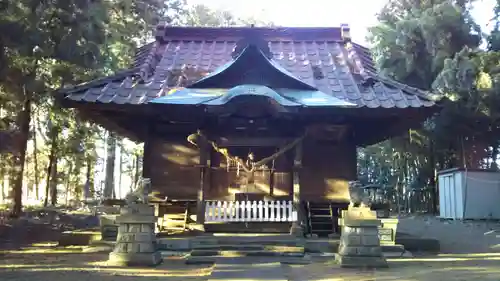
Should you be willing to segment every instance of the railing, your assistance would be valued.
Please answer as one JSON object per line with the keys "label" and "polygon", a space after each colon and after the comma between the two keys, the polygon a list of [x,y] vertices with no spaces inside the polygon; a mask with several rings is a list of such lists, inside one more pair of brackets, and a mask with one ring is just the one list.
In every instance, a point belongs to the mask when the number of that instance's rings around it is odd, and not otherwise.
{"label": "railing", "polygon": [[226,222],[291,222],[297,220],[297,213],[293,206],[293,201],[211,201],[207,201],[205,209],[205,223]]}

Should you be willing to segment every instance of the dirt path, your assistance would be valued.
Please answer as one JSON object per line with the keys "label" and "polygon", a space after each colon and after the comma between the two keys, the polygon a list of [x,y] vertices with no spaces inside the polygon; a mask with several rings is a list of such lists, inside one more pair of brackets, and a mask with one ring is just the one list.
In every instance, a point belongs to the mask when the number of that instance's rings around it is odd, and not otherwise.
{"label": "dirt path", "polygon": [[500,223],[492,221],[461,221],[441,220],[435,217],[429,216],[408,216],[400,218],[398,232],[403,232],[418,237],[438,239],[440,242],[441,253],[459,253],[463,254],[468,253],[500,253]]}
{"label": "dirt path", "polygon": [[0,280],[5,281],[9,280],[16,281],[26,280],[33,281],[63,281],[88,280],[115,281],[137,280],[138,277],[145,281],[152,280],[181,280],[185,281],[198,280],[206,280],[206,276],[210,273],[212,267],[206,266],[189,266],[184,264],[184,261],[178,258],[169,258],[164,263],[157,267],[153,268],[128,268],[111,266],[106,263],[107,257],[107,253],[81,253],[81,248],[75,248],[57,249],[46,247],[36,247],[29,249],[25,249],[21,251],[4,251],[0,253]]}
{"label": "dirt path", "polygon": [[[448,254],[420,256],[414,258],[389,260],[390,269],[371,271],[341,269],[330,260],[315,262],[309,265],[299,266],[282,266],[280,271],[285,280],[310,281],[393,281],[397,280],[404,281],[467,281],[500,281],[500,251],[497,246],[500,242],[496,235],[500,233],[500,224],[488,222],[449,222],[430,217],[407,217],[401,219],[399,230],[416,236],[440,239],[443,251]],[[37,245],[33,247],[15,251],[11,250],[0,251],[0,281],[19,281],[23,280],[36,281],[60,281],[93,280],[114,281],[137,280],[138,276],[145,281],[152,280],[173,281],[207,280],[212,270],[212,266],[201,266],[187,265],[179,258],[169,258],[160,266],[153,268],[132,268],[114,267],[106,264],[107,253],[82,253],[80,248],[57,248]],[[264,274],[263,280],[278,280],[270,275]],[[31,233],[36,237],[39,233],[35,227]]]}
{"label": "dirt path", "polygon": [[325,281],[329,280],[334,281],[428,281],[496,281],[500,280],[500,256],[478,257],[452,256],[444,256],[440,257],[424,257],[400,260],[389,260],[389,268],[382,270],[373,270],[343,269],[332,262],[319,263],[303,266],[290,266],[287,271],[288,280],[299,281]]}

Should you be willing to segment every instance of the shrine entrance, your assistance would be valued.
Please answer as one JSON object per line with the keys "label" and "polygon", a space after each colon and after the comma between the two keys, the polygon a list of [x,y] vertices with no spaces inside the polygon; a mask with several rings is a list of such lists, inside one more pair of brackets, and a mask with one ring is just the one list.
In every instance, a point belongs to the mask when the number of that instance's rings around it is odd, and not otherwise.
{"label": "shrine entrance", "polygon": [[[227,144],[218,148],[218,153],[212,156],[212,165],[225,169],[224,174],[230,195],[227,200],[207,202],[205,223],[221,223],[236,222],[245,223],[245,227],[249,229],[249,222],[292,222],[298,218],[293,203],[292,167],[295,141],[286,139],[275,145],[257,145],[249,146],[247,141],[244,145],[238,145],[233,142],[231,146]],[[228,157],[224,157],[222,153],[227,153]]]}
{"label": "shrine entrance", "polygon": [[244,164],[226,158],[231,163],[226,163],[228,170],[228,175],[230,184],[230,188],[233,192],[235,201],[254,201],[284,199],[291,199],[286,197],[292,192],[291,178],[287,181],[279,178],[277,174],[281,173],[281,177],[285,176],[291,177],[291,165],[289,170],[286,166],[286,155],[270,160],[266,163],[259,165],[260,160],[269,157],[278,151],[279,147],[259,147],[228,147],[229,153],[242,160]]}

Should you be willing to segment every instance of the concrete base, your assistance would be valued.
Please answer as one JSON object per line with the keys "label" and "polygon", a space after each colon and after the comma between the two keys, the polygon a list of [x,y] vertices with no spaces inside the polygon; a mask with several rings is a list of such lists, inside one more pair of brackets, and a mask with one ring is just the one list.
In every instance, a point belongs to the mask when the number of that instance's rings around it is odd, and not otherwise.
{"label": "concrete base", "polygon": [[335,253],[335,261],[343,268],[387,268],[388,264],[384,257],[371,257],[343,256]]}
{"label": "concrete base", "polygon": [[188,226],[191,231],[204,232],[206,231],[205,228],[204,224],[191,224]]}
{"label": "concrete base", "polygon": [[85,246],[89,245],[95,241],[101,241],[101,232],[91,229],[86,230],[66,231],[59,237],[58,246]]}
{"label": "concrete base", "polygon": [[304,237],[304,233],[303,229],[300,225],[296,223],[292,223],[292,225],[290,229],[290,235],[297,237]]}
{"label": "concrete base", "polygon": [[109,255],[109,262],[116,265],[123,266],[156,266],[162,262],[162,257],[160,252],[148,253],[121,253],[111,252]]}
{"label": "concrete base", "polygon": [[[249,256],[236,258],[232,257],[214,256],[192,256],[190,255],[185,258],[185,264],[250,264],[254,264],[259,263],[264,264],[277,263],[295,265],[306,265],[311,263],[311,259],[309,256],[299,257],[273,257],[269,256],[265,257],[259,257]],[[242,280],[240,279],[234,279],[237,280]]]}

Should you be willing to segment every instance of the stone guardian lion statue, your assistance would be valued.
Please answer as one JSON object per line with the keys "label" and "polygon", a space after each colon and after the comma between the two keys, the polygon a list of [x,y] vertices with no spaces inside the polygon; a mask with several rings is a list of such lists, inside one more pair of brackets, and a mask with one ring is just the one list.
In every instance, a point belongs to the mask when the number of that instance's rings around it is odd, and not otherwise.
{"label": "stone guardian lion statue", "polygon": [[361,183],[358,181],[349,181],[348,185],[350,200],[349,208],[353,208],[360,207],[364,208],[369,207],[369,199],[365,193]]}
{"label": "stone guardian lion statue", "polygon": [[128,205],[137,203],[148,204],[149,200],[148,196],[151,191],[151,180],[148,178],[141,178],[138,182],[137,187],[136,189],[126,195],[125,200],[127,204]]}

